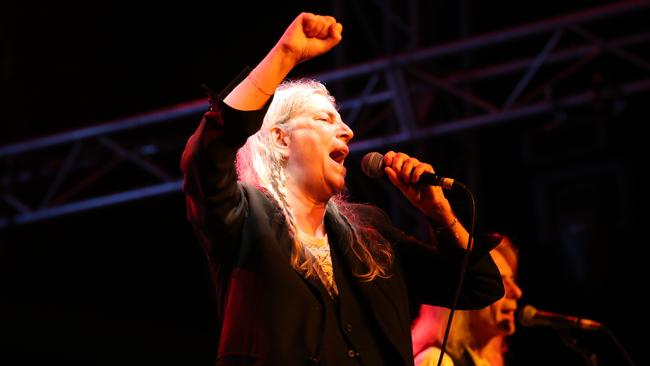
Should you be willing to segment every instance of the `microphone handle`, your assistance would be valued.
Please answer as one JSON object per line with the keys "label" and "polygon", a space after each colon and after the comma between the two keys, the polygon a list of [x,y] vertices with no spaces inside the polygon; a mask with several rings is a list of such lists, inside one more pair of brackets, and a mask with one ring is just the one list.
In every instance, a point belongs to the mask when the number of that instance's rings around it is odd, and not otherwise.
{"label": "microphone handle", "polygon": [[454,191],[465,190],[466,188],[462,183],[458,182],[453,179],[439,176],[434,173],[424,172],[420,177],[418,183],[428,185],[440,186],[444,189]]}

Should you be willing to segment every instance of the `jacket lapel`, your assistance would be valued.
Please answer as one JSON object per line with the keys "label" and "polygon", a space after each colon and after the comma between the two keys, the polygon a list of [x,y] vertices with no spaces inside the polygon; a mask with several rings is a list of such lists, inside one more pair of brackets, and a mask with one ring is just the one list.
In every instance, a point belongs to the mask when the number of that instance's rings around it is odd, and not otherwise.
{"label": "jacket lapel", "polygon": [[[401,301],[407,295],[400,291],[397,281],[401,281],[401,276],[393,272],[391,279],[377,278],[370,282],[356,280],[351,284],[357,287],[366,302],[370,304],[374,318],[389,341],[399,352],[407,364],[412,357],[404,353],[410,351],[409,344],[404,347],[404,342],[410,338],[410,329],[404,330],[404,324],[409,324],[408,315],[408,305]],[[354,273],[361,273],[364,269],[363,265],[351,250],[349,240],[353,239],[343,230],[351,230],[346,222],[337,218],[328,211],[326,218],[327,231],[330,239],[330,246],[342,255],[341,263]]]}

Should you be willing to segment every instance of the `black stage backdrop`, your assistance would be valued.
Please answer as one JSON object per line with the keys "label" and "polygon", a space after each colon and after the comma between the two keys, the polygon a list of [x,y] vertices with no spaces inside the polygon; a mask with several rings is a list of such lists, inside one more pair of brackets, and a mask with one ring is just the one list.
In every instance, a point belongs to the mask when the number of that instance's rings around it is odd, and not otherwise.
{"label": "black stage backdrop", "polygon": [[[509,233],[521,249],[520,281],[525,294],[522,301],[542,309],[583,316],[606,323],[639,365],[646,358],[639,335],[645,330],[641,295],[647,288],[643,252],[647,244],[645,124],[649,121],[646,93],[515,124],[508,124],[394,147],[431,161],[452,176],[471,181],[478,200],[481,228]],[[0,363],[4,365],[212,365],[215,360],[214,300],[204,256],[185,217],[183,194],[176,192],[0,230]],[[260,59],[302,7],[299,1],[235,4],[186,2],[175,4],[81,5],[8,1],[0,5],[0,25],[3,56],[0,146],[77,128],[203,97],[200,84],[207,80],[219,87],[236,75],[244,64],[252,65]],[[457,3],[432,2],[422,8],[432,15],[422,45],[440,44],[467,35],[485,33],[610,2],[603,1],[510,3],[467,1]],[[604,334],[577,332],[559,334],[549,328],[519,328],[511,343],[512,365],[586,365],[581,355],[562,341],[575,341],[582,349],[594,351],[604,365],[625,364],[612,340]],[[421,225],[408,205],[395,202],[393,189],[384,182],[364,178],[359,168],[360,155],[348,158],[350,197],[356,201],[373,203],[387,210],[398,226],[420,234]],[[344,22],[345,57],[329,55],[299,67],[298,73],[307,74],[353,64],[391,53],[364,38],[362,25]],[[595,66],[590,76],[607,78],[620,71],[605,63]],[[304,10],[327,12],[343,3],[334,1],[308,5]],[[354,3],[357,8],[377,13],[384,1]],[[198,119],[181,129],[179,142],[188,138]],[[463,7],[468,15],[465,31],[458,24]],[[467,221],[467,213],[459,208],[459,214]],[[474,153],[467,154],[467,146],[472,144]],[[462,207],[462,199],[452,197]]]}

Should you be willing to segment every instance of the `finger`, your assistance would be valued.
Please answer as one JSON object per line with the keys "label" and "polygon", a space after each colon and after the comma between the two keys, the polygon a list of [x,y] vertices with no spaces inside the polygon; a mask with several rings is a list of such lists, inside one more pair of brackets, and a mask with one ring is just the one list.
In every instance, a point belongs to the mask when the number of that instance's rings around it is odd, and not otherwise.
{"label": "finger", "polygon": [[332,25],[337,23],[336,20],[333,16],[323,16],[323,18],[328,27]]}
{"label": "finger", "polygon": [[416,183],[425,172],[431,173],[435,173],[435,172],[433,168],[430,164],[424,163],[420,163],[420,164],[416,166],[411,174],[411,181],[412,183]]}
{"label": "finger", "polygon": [[391,150],[384,155],[383,163],[384,161],[384,166],[391,166],[392,164],[392,162],[396,154],[395,152]]}
{"label": "finger", "polygon": [[329,32],[330,27],[334,24],[336,24],[336,19],[331,16],[322,16],[321,18],[321,22],[323,26],[321,30],[319,32],[316,37],[320,39],[325,39],[328,37],[330,30]]}
{"label": "finger", "polygon": [[410,157],[404,161],[401,172],[404,182],[411,182],[411,176],[414,165],[415,166],[421,162],[415,158]]}
{"label": "finger", "polygon": [[397,173],[393,168],[389,167],[385,167],[384,170],[385,172],[392,184],[399,188],[401,190],[403,190],[403,184],[400,180]]}
{"label": "finger", "polygon": [[322,16],[310,13],[305,13],[303,17],[303,31],[306,37],[311,38],[316,37],[321,31],[323,25]]}
{"label": "finger", "polygon": [[403,153],[397,153],[393,159],[392,162],[391,166],[396,172],[400,173],[402,170],[403,165],[405,161],[409,158],[409,156]]}
{"label": "finger", "polygon": [[342,35],[343,27],[341,23],[335,23],[329,26],[329,35],[332,39],[338,43],[342,38]]}
{"label": "finger", "polygon": [[306,12],[301,14],[301,23],[303,31],[306,35],[307,35],[312,32],[314,25],[316,17],[316,15],[312,13],[306,13]]}
{"label": "finger", "polygon": [[322,38],[322,36],[320,36],[323,32],[327,30],[325,21],[324,20],[322,16],[316,16],[316,18],[312,25],[311,31],[309,34],[305,34],[309,37],[318,38]]}

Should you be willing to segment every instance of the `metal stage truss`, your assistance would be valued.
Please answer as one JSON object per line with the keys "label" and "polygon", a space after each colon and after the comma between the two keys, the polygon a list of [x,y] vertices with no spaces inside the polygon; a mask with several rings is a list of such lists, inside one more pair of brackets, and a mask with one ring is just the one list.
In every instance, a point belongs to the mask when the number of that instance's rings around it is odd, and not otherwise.
{"label": "metal stage truss", "polygon": [[[350,151],[357,153],[503,123],[510,123],[568,108],[578,108],[602,98],[623,98],[650,90],[650,64],[647,45],[650,38],[648,1],[614,3],[511,28],[423,48],[418,48],[312,76],[326,83],[338,98],[344,120],[358,131]],[[207,106],[206,99],[199,99],[146,113],[62,133],[0,147],[2,195],[0,199],[0,229],[132,200],[177,192],[181,189],[182,181],[178,165],[183,146]],[[572,80],[591,64],[607,58],[603,65],[616,65],[617,82],[598,88],[592,83],[577,82]],[[432,108],[441,100],[456,107],[453,112],[440,113],[446,106]],[[391,24],[403,26],[407,22],[393,19]],[[417,34],[412,34],[413,45],[417,45]]]}

